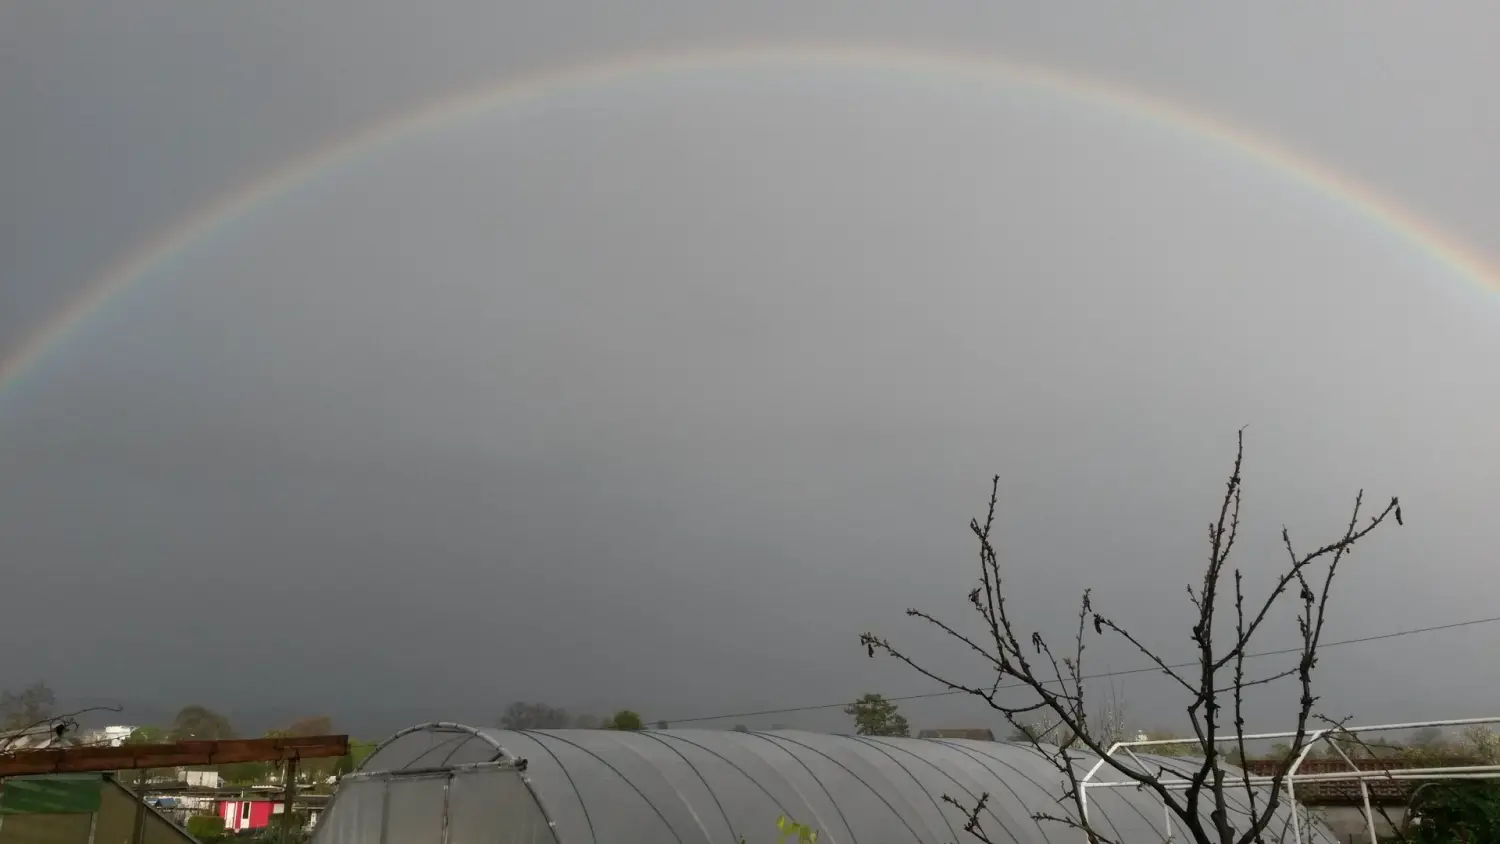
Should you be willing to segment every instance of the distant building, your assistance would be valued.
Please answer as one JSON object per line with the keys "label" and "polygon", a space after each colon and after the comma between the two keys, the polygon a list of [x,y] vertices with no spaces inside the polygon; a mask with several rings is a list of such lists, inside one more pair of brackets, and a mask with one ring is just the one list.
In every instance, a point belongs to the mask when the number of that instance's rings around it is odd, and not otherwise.
{"label": "distant building", "polygon": [[59,742],[59,746],[70,743],[65,739],[59,741],[59,737],[52,724],[43,724],[16,730],[0,731],[0,750],[9,751],[34,750],[46,749],[54,746],[54,742]]}
{"label": "distant building", "polygon": [[208,770],[199,770],[179,769],[178,774],[179,781],[190,787],[217,789],[221,786],[221,777],[218,771]]}
{"label": "distant building", "polygon": [[922,739],[954,739],[984,741],[996,741],[992,730],[988,728],[940,728],[919,731],[917,738]]}
{"label": "distant building", "polygon": [[[273,792],[247,793],[217,800],[213,812],[224,821],[225,830],[231,833],[247,830],[263,829],[280,822],[277,818],[284,814],[285,805],[279,790]],[[299,795],[294,802],[294,809],[304,817],[304,829],[310,829],[315,826],[327,802],[327,795]]]}
{"label": "distant building", "polygon": [[138,727],[133,726],[119,725],[111,725],[99,729],[87,731],[79,735],[78,740],[80,744],[102,746],[118,747],[125,743]]}
{"label": "distant building", "polygon": [[237,798],[218,801],[215,813],[224,820],[225,829],[230,832],[253,829],[260,829],[269,826],[273,817],[285,811],[283,801],[270,799],[270,795],[245,795]]}
{"label": "distant building", "polygon": [[21,730],[0,731],[0,749],[12,751],[46,749],[84,745],[119,747],[136,730],[135,726],[110,726],[94,730],[58,734],[58,728],[65,722],[59,721],[36,725]]}

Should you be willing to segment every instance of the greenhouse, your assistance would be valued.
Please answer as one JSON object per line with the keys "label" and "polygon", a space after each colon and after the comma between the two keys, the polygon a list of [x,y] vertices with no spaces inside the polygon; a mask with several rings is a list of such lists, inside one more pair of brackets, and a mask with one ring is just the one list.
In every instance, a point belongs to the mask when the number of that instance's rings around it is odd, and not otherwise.
{"label": "greenhouse", "polygon": [[[625,732],[602,730],[504,731],[437,722],[402,731],[378,747],[355,773],[345,777],[317,829],[314,844],[733,844],[777,841],[779,816],[816,828],[819,844],[951,843],[975,840],[963,830],[964,812],[942,800],[945,794],[971,806],[982,793],[991,795],[981,825],[992,841],[1022,844],[1073,844],[1083,838],[1077,830],[1055,822],[1032,820],[1036,812],[1063,814],[1063,777],[1033,747],[976,740],[841,736],[795,731],[751,732],[688,730]],[[1100,832],[1123,844],[1167,841],[1165,812],[1158,798],[1134,788],[1097,787],[1087,790],[1091,821]],[[1333,837],[1299,811],[1300,840],[1336,844]],[[1284,809],[1266,838],[1293,841],[1291,813]],[[1140,757],[1145,764],[1173,767],[1173,759]]]}
{"label": "greenhouse", "polygon": [[155,809],[147,805],[110,775],[97,773],[13,776],[0,781],[0,844],[195,844],[190,836]]}

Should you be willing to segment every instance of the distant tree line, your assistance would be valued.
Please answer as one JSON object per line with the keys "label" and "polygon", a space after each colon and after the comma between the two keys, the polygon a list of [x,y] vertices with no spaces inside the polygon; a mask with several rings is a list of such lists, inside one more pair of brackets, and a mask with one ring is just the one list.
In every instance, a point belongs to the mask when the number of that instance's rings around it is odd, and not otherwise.
{"label": "distant tree line", "polygon": [[[44,683],[37,682],[19,691],[0,691],[0,755],[13,744],[18,748],[22,745],[12,737],[17,733],[55,725],[61,727],[64,741],[77,744],[82,733],[74,717],[90,710],[64,711],[59,709],[55,693]],[[224,714],[202,704],[189,704],[179,709],[168,725],[140,725],[123,741],[128,744],[151,744],[191,740],[219,740],[243,737]],[[299,766],[298,783],[311,790],[323,789],[331,778],[354,770],[379,742],[351,740],[349,754],[336,758],[303,760]],[[274,781],[279,775],[279,766],[274,763],[237,763],[199,768],[194,770],[216,770],[225,783],[236,785],[258,785]],[[281,727],[266,731],[265,737],[292,737],[336,734],[337,730],[329,716],[317,715],[299,719]],[[143,769],[116,772],[122,782],[133,785],[176,777],[175,770]]]}
{"label": "distant tree line", "polygon": [[[507,706],[498,719],[496,725],[503,729],[512,730],[595,729],[638,731],[644,728],[641,716],[633,710],[620,709],[607,719],[588,714],[573,714],[564,708],[538,702],[525,702],[517,701]],[[666,722],[657,722],[656,728],[663,729],[667,727]]]}
{"label": "distant tree line", "polygon": [[0,730],[9,731],[22,730],[44,724],[58,713],[55,694],[45,683],[37,682],[17,692],[6,690],[0,693]]}
{"label": "distant tree line", "polygon": [[[141,744],[193,740],[220,740],[243,737],[235,730],[227,717],[201,704],[191,704],[181,708],[167,727],[140,726],[130,736],[126,742]],[[379,742],[351,740],[349,753],[342,757],[302,760],[298,767],[298,784],[315,791],[327,787],[329,779],[355,770]],[[224,782],[231,785],[261,785],[279,781],[281,765],[270,762],[246,762],[221,765],[201,770],[216,770]],[[337,730],[330,716],[320,715],[298,719],[285,726],[266,731],[262,737],[279,738],[337,734]],[[169,772],[148,771],[122,772],[121,776],[128,782],[150,781]]]}

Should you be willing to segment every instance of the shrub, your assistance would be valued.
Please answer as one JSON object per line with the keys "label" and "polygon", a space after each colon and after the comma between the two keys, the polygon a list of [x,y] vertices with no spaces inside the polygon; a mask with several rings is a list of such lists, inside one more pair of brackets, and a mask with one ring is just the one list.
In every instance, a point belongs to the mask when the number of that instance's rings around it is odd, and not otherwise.
{"label": "shrub", "polygon": [[[794,822],[783,815],[777,819],[776,824],[778,832],[778,844],[816,844],[819,833],[810,826]],[[748,844],[742,835],[738,844]]]}
{"label": "shrub", "polygon": [[186,828],[190,835],[206,844],[224,839],[226,835],[223,818],[217,816],[207,815],[195,815],[187,818]]}
{"label": "shrub", "polygon": [[1489,842],[1500,840],[1500,787],[1492,782],[1443,782],[1427,784],[1412,800],[1420,821],[1405,838],[1414,844],[1461,844],[1465,842]]}

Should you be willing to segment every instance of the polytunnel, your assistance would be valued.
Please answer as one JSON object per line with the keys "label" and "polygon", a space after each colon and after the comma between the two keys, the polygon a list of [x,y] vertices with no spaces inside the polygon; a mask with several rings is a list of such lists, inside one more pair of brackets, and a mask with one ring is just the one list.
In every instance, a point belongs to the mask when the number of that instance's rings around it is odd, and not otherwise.
{"label": "polytunnel", "polygon": [[[972,806],[982,793],[991,795],[980,823],[991,841],[1018,844],[1076,844],[1082,833],[1055,822],[1033,820],[1035,813],[1065,814],[1072,806],[1058,803],[1065,778],[1030,746],[986,741],[831,735],[805,732],[546,730],[507,731],[436,722],[404,730],[376,748],[356,772],[345,777],[317,827],[314,844],[736,844],[776,841],[776,819],[784,816],[819,830],[819,844],[952,844],[975,839],[963,830],[964,813],[942,799],[945,794]],[[1163,806],[1155,796],[1136,788],[1088,788],[1091,822],[1119,844],[1169,841]],[[1337,844],[1334,837],[1299,811],[1300,841]],[[1266,839],[1293,841],[1290,812],[1283,808]],[[1187,772],[1184,760],[1142,756],[1142,763]],[[1241,792],[1234,808],[1244,811]]]}

